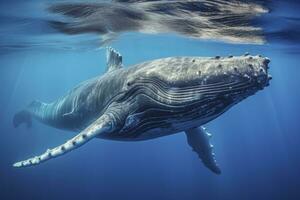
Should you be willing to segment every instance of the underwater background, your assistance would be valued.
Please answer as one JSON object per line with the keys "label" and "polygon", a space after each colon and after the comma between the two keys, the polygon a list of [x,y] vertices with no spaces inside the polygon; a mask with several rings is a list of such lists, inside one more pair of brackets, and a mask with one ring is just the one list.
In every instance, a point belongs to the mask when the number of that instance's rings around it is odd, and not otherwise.
{"label": "underwater background", "polygon": [[[299,76],[300,40],[300,4],[296,1],[250,1],[242,0],[239,5],[236,1],[166,1],[161,4],[157,1],[147,1],[152,7],[144,6],[145,1],[93,1],[89,4],[80,5],[83,1],[44,1],[17,1],[13,0],[0,2],[0,158],[0,200],[23,199],[161,199],[208,200],[212,199],[233,200],[267,200],[296,200],[300,199],[300,136],[299,132],[300,126],[300,80]],[[222,175],[216,175],[203,166],[200,160],[187,144],[185,134],[177,134],[148,141],[134,142],[120,142],[96,139],[71,153],[37,166],[26,168],[13,168],[12,163],[27,158],[62,143],[77,133],[55,129],[34,121],[31,129],[24,126],[14,128],[12,122],[13,115],[35,99],[50,103],[81,82],[104,73],[106,66],[105,46],[111,46],[121,52],[125,67],[148,60],[172,56],[214,56],[243,55],[246,51],[253,55],[261,54],[270,58],[270,73],[273,78],[268,87],[238,104],[215,120],[207,124],[208,131],[213,135],[212,142],[214,146],[217,161],[222,171]],[[198,26],[202,18],[192,22],[188,13],[209,17],[218,15],[223,2],[229,2],[226,13],[215,21],[210,18],[206,21],[210,26]],[[241,4],[248,5],[250,10],[230,16],[230,21],[226,14],[239,8]],[[225,32],[220,27],[228,29],[236,24],[245,32],[232,30]],[[97,9],[101,10],[90,19],[102,24],[95,27],[88,18]],[[133,20],[128,24],[119,23],[119,19]],[[158,26],[163,19],[168,21],[167,26]],[[64,2],[65,8],[55,7]],[[257,13],[249,12],[256,6]],[[107,13],[102,10],[109,9],[113,11]],[[73,14],[65,18],[64,13]],[[142,24],[150,18],[149,24]],[[146,9],[145,17],[141,17]]]}

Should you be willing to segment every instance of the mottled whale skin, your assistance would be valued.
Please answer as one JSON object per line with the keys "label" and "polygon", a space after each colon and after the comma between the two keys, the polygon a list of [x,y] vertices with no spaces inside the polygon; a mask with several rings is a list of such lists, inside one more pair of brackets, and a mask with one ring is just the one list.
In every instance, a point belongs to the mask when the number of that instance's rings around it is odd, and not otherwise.
{"label": "mottled whale skin", "polygon": [[28,107],[15,115],[13,122],[16,127],[22,123],[26,123],[30,126],[32,117],[44,123],[57,128],[81,132],[78,135],[59,146],[48,150],[40,155],[14,164],[15,167],[21,167],[35,165],[68,152],[84,144],[91,139],[96,137],[111,140],[134,141],[145,140],[182,132],[186,133],[188,143],[199,156],[205,165],[215,173],[219,174],[220,170],[215,160],[212,146],[209,142],[210,135],[202,125],[216,118],[237,103],[267,86],[271,77],[268,73],[268,64],[270,60],[259,55],[253,56],[246,54],[242,56],[214,57],[172,57],[149,61],[126,68],[122,66],[122,56],[111,48],[107,49],[107,72],[101,76],[85,81],[54,102],[48,104],[37,101],[32,102]]}

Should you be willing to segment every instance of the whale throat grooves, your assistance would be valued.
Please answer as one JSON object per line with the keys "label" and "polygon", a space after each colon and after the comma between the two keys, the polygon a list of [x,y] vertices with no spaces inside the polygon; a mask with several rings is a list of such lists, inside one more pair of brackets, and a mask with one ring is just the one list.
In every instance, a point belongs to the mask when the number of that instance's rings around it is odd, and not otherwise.
{"label": "whale throat grooves", "polygon": [[[148,78],[142,77],[135,81],[130,83],[130,89],[117,100],[118,102],[122,102],[126,105],[135,105],[137,101],[140,106],[136,110],[132,109],[123,125],[123,128],[117,134],[118,137],[122,136],[122,132],[127,132],[126,137],[129,135],[134,138],[139,136],[139,134],[155,128],[167,128],[171,126],[174,121],[185,123],[190,121],[205,120],[217,117],[232,106],[234,102],[234,94],[237,95],[242,91],[249,87],[249,82],[214,83],[205,85],[197,84],[191,86],[177,87],[164,80],[153,77]],[[185,130],[184,125],[180,129]],[[229,96],[228,94],[233,94],[233,96]]]}

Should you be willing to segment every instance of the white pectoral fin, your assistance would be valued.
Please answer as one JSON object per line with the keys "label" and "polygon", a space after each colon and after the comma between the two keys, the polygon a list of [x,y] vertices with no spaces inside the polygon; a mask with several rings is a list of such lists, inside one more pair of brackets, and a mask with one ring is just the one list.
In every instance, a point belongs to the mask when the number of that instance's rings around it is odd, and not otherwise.
{"label": "white pectoral fin", "polygon": [[83,145],[93,138],[100,134],[107,133],[109,133],[112,129],[113,124],[109,116],[105,115],[103,115],[94,122],[80,133],[74,137],[63,144],[52,149],[49,149],[44,153],[38,156],[33,157],[23,161],[18,162],[13,164],[14,167],[23,167],[35,165],[40,164],[40,163],[59,156],[69,152]]}
{"label": "white pectoral fin", "polygon": [[188,143],[192,148],[194,152],[195,151],[201,159],[205,166],[214,172],[214,173],[218,174],[222,173],[218,166],[215,159],[213,151],[213,147],[210,143],[209,140],[211,136],[203,127],[199,127],[197,128],[190,129],[186,131],[185,130],[186,134]]}

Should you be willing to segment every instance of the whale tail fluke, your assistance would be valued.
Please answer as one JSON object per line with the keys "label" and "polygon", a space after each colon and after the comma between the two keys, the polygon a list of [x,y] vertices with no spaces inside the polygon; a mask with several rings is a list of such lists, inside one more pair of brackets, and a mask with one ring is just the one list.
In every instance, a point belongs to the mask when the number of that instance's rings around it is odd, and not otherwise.
{"label": "whale tail fluke", "polygon": [[25,123],[29,129],[32,125],[32,119],[31,114],[30,112],[26,110],[23,110],[19,112],[14,115],[13,122],[14,127],[18,127],[20,124]]}
{"label": "whale tail fluke", "polygon": [[43,108],[44,103],[40,102],[41,101],[34,100],[28,105],[26,109],[20,111],[14,115],[13,122],[14,127],[18,127],[20,124],[25,123],[29,129],[32,125],[32,117],[37,117],[37,118],[42,114]]}

